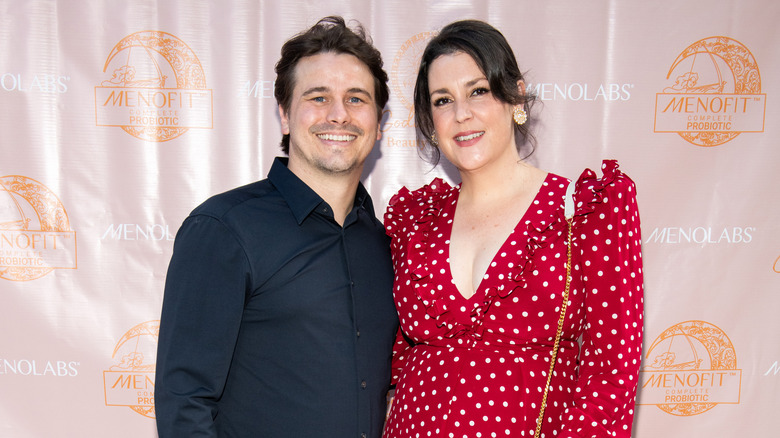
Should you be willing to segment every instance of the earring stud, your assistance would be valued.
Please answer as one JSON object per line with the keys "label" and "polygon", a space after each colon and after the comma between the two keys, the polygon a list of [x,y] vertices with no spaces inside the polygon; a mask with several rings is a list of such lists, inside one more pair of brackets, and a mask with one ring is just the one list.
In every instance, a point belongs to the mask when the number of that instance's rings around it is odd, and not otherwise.
{"label": "earring stud", "polygon": [[513,111],[513,118],[515,123],[519,126],[524,124],[527,120],[527,114],[525,110],[519,105],[515,105]]}

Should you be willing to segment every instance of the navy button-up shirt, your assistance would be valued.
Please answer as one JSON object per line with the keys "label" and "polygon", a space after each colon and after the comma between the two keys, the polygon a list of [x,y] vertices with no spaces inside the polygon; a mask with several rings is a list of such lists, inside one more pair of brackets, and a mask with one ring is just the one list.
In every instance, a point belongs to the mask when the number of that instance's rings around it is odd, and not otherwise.
{"label": "navy button-up shirt", "polygon": [[159,336],[155,391],[158,432],[161,438],[204,437],[380,437],[386,408],[386,394],[389,386],[391,350],[398,322],[391,291],[393,278],[388,242],[383,226],[376,218],[369,195],[360,184],[353,207],[342,227],[334,219],[331,207],[287,168],[285,159],[276,159],[267,179],[213,197],[194,210],[178,231],[166,282]]}

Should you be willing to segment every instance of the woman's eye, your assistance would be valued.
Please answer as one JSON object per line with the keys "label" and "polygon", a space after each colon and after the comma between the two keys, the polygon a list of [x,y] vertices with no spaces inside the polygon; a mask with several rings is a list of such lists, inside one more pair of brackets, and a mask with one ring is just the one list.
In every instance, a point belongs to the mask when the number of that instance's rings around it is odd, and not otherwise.
{"label": "woman's eye", "polygon": [[433,105],[437,107],[440,106],[444,105],[451,102],[452,101],[448,98],[438,98],[433,101]]}
{"label": "woman's eye", "polygon": [[472,93],[472,95],[482,95],[490,93],[490,90],[487,88],[476,88]]}

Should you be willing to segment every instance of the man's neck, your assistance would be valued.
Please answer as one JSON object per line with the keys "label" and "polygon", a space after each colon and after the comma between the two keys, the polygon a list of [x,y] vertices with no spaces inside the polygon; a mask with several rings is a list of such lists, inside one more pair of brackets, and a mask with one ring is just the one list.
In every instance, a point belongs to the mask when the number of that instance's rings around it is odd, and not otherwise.
{"label": "man's neck", "polygon": [[338,224],[343,226],[346,217],[353,207],[356,193],[362,169],[353,169],[352,171],[338,174],[330,174],[323,172],[312,171],[307,168],[298,168],[294,164],[287,167],[310,188],[322,198],[333,210],[334,218]]}

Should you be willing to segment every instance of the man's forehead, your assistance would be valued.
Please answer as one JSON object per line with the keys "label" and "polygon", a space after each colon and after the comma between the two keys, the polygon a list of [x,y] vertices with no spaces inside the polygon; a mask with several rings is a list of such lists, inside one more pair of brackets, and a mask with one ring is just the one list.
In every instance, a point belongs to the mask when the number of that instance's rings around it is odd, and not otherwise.
{"label": "man's forehead", "polygon": [[373,96],[374,92],[374,77],[366,64],[353,55],[345,53],[327,52],[321,52],[314,55],[301,58],[297,63],[294,70],[295,90],[302,93],[309,90],[324,91],[333,91],[337,88],[357,92],[362,91]]}

